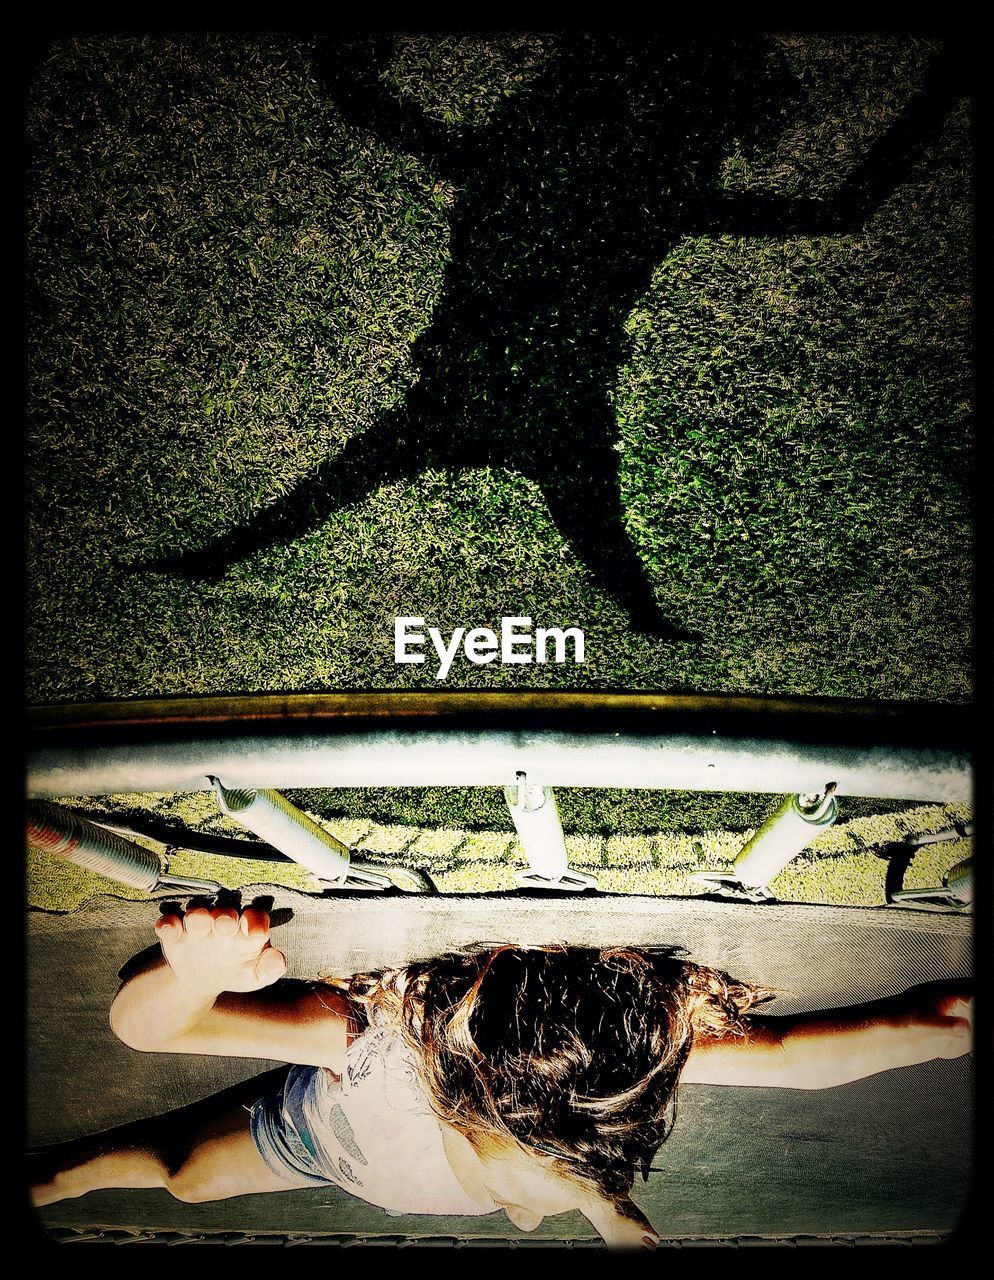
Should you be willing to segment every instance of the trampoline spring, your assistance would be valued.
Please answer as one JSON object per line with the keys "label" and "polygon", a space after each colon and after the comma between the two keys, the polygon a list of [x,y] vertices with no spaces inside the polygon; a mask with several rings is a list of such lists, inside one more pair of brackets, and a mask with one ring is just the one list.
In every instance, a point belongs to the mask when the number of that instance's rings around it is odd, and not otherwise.
{"label": "trampoline spring", "polygon": [[974,827],[973,820],[962,823],[956,822],[936,832],[921,834],[916,836],[908,837],[906,842],[915,847],[919,847],[931,844],[968,838],[972,836]]}
{"label": "trampoline spring", "polygon": [[897,890],[891,896],[891,901],[905,903],[919,902],[935,910],[962,910],[972,906],[973,898],[973,884],[972,859],[968,858],[955,865],[944,875],[942,885],[919,889]]}
{"label": "trampoline spring", "polygon": [[211,779],[222,813],[235,819],[270,845],[309,870],[320,879],[342,887],[377,890],[392,887],[388,877],[351,866],[351,856],[349,848],[297,808],[278,791],[266,789],[226,788],[217,777]]}
{"label": "trampoline spring", "polygon": [[529,865],[528,870],[516,874],[517,883],[524,888],[537,888],[576,892],[598,887],[595,877],[569,870],[565,839],[553,789],[528,781],[525,771],[516,771],[514,784],[505,786],[504,793],[517,833]]}
{"label": "trampoline spring", "polygon": [[967,858],[956,865],[947,872],[943,882],[953,896],[965,903],[972,903],[973,897],[973,881],[972,858]]}
{"label": "trampoline spring", "polygon": [[217,882],[206,879],[187,876],[177,876],[169,874],[164,874],[159,877],[158,887],[210,893],[216,893],[221,889],[221,885]]}
{"label": "trampoline spring", "polygon": [[789,795],[769,817],[743,848],[734,862],[734,872],[743,887],[756,889],[766,887],[814,838],[820,830],[832,825],[837,818],[838,808],[832,782],[821,795]]}
{"label": "trampoline spring", "polygon": [[29,847],[63,858],[107,878],[140,890],[151,891],[158,885],[162,872],[160,860],[156,853],[92,822],[53,802],[41,800],[29,802],[27,806],[27,836]]}
{"label": "trampoline spring", "polygon": [[522,845],[532,873],[550,882],[558,881],[567,870],[568,862],[564,836],[554,794],[550,788],[529,782],[525,773],[518,771],[515,776],[515,783],[505,787],[504,793],[519,839]]}
{"label": "trampoline spring", "polygon": [[714,886],[718,892],[753,901],[768,901],[771,896],[767,886],[818,834],[836,821],[838,814],[835,782],[830,782],[819,792],[805,795],[793,794],[786,796],[743,847],[735,859],[731,873],[721,874],[706,872],[693,873],[695,880]]}

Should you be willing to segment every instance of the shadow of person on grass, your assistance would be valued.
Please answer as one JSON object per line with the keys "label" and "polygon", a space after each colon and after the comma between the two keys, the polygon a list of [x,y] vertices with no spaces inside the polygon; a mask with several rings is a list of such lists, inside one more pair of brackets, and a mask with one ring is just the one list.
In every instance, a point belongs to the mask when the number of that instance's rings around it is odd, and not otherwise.
{"label": "shadow of person on grass", "polygon": [[150,567],[198,579],[217,579],[234,563],[267,546],[291,541],[382,485],[433,469],[495,468],[516,471],[538,485],[559,531],[602,589],[626,609],[636,630],[670,640],[689,639],[677,620],[665,617],[625,528],[612,392],[627,349],[624,322],[660,263],[686,235],[786,236],[842,233],[861,224],[898,184],[940,129],[960,89],[962,62],[951,48],[934,58],[919,93],[833,194],[811,199],[732,193],[722,189],[722,161],[737,147],[777,135],[798,89],[797,80],[776,71],[765,39],[667,37],[645,32],[627,36],[571,35],[558,38],[543,73],[512,97],[487,127],[448,130],[390,95],[379,76],[393,55],[390,37],[325,40],[317,68],[339,112],[389,145],[417,155],[461,189],[451,228],[451,261],[430,324],[413,345],[417,380],[404,399],[270,507],[196,551],[165,555]]}

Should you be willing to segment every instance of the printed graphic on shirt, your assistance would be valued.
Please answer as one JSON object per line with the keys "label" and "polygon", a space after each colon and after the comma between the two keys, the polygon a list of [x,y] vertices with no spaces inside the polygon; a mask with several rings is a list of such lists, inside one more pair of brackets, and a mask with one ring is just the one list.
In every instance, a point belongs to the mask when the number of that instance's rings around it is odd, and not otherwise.
{"label": "printed graphic on shirt", "polygon": [[336,1103],[332,1108],[330,1114],[330,1123],[335,1137],[341,1146],[354,1158],[364,1165],[368,1163],[355,1138],[353,1130],[340,1104]]}

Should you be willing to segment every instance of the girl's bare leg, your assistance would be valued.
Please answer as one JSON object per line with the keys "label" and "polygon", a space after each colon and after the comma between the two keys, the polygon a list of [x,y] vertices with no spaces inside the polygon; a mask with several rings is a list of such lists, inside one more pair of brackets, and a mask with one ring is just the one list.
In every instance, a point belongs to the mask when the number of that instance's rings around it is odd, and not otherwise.
{"label": "girl's bare leg", "polygon": [[105,1188],[164,1188],[178,1199],[193,1203],[253,1193],[289,1190],[295,1185],[272,1172],[259,1155],[250,1134],[248,1102],[262,1095],[262,1082],[257,1079],[247,1091],[243,1086],[193,1106],[62,1145],[30,1156],[32,1197],[37,1207]]}

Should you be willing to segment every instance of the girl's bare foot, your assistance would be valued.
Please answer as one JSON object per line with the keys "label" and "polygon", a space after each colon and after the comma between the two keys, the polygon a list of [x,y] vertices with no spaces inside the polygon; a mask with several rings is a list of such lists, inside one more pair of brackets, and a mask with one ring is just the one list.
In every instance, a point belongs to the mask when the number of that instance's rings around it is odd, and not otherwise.
{"label": "girl's bare foot", "polygon": [[74,1170],[61,1167],[62,1162],[54,1152],[44,1151],[28,1152],[27,1163],[29,1193],[34,1206],[40,1207],[84,1194],[87,1188],[80,1185],[72,1175]]}

